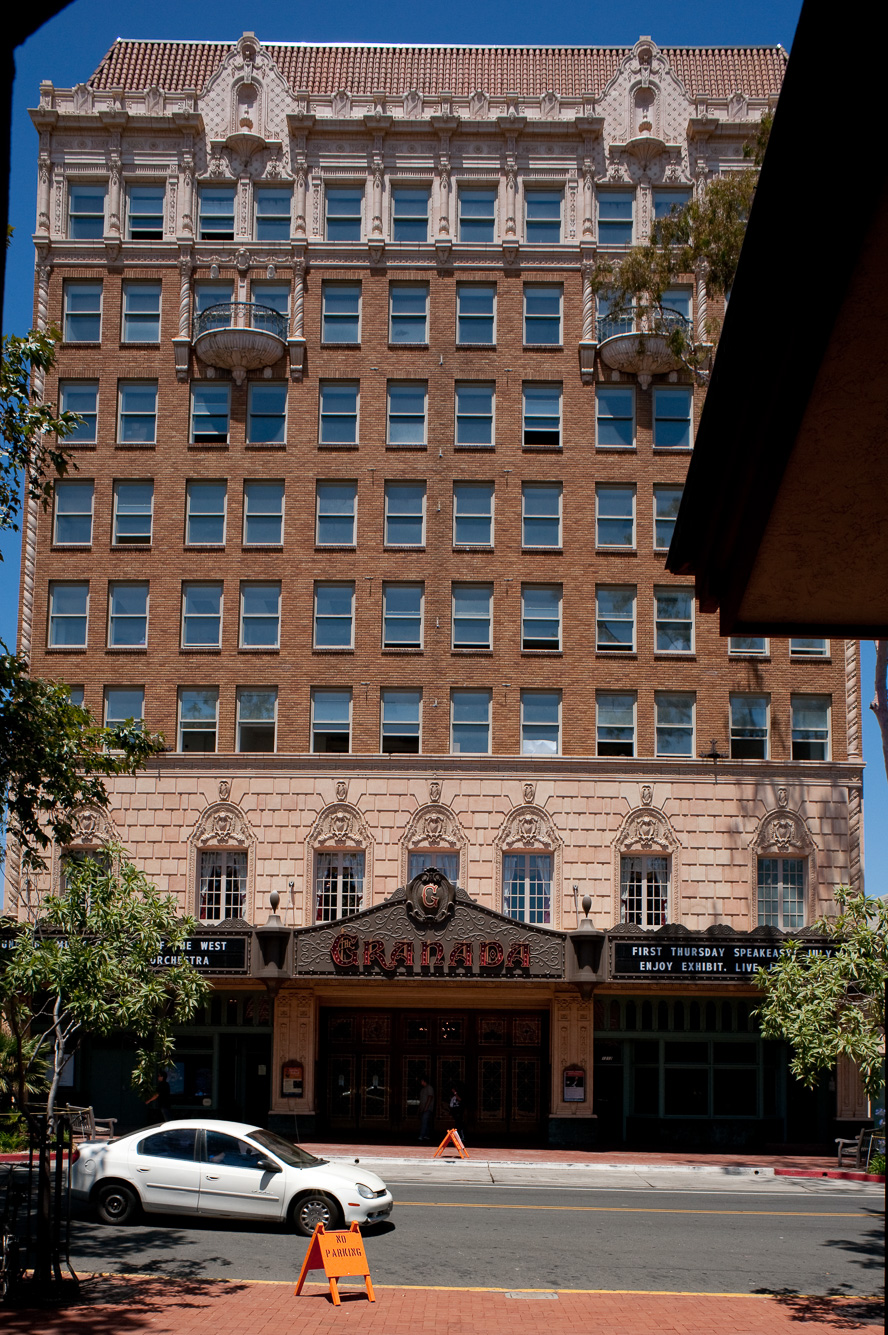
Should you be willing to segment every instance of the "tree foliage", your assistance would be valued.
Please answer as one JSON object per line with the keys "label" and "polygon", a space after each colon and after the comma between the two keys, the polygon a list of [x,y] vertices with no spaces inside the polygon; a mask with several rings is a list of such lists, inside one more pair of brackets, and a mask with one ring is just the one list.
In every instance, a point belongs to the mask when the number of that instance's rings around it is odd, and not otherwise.
{"label": "tree foliage", "polygon": [[802,944],[790,941],[787,951],[771,970],[756,970],[756,982],[764,994],[758,1013],[764,1038],[783,1039],[792,1045],[791,1071],[804,1083],[812,1088],[822,1072],[832,1069],[841,1055],[850,1058],[858,1065],[865,1090],[872,1099],[879,1095],[883,1082],[885,1026],[885,986],[888,979],[888,909],[882,900],[875,900],[842,886],[835,891],[837,914],[821,919],[817,925],[835,949],[831,955],[807,954]]}
{"label": "tree foliage", "polygon": [[91,856],[67,861],[65,893],[44,898],[36,922],[15,925],[14,945],[4,952],[0,975],[0,1013],[15,1045],[15,1099],[22,1111],[28,1111],[28,1087],[48,1060],[51,1076],[45,1111],[52,1119],[61,1071],[85,1034],[104,1035],[125,1030],[137,1038],[133,1083],[143,1092],[153,1092],[158,1067],[172,1064],[173,1026],[188,1021],[209,993],[209,983],[185,960],[158,966],[158,957],[176,958],[187,938],[198,929],[192,918],[181,918],[175,898],[162,894],[128,858],[121,846],[108,844]]}

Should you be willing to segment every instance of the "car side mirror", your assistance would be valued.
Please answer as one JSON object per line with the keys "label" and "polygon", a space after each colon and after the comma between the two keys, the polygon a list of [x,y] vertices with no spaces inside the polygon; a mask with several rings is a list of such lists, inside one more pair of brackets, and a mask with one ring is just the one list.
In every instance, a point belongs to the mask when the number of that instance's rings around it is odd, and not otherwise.
{"label": "car side mirror", "polygon": [[265,1172],[278,1173],[282,1172],[281,1167],[275,1162],[267,1158],[258,1158],[255,1162],[256,1167]]}

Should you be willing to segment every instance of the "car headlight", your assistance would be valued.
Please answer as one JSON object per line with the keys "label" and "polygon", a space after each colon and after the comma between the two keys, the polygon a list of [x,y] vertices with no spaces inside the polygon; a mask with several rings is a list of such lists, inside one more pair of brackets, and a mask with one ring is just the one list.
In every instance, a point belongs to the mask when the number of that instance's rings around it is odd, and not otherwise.
{"label": "car headlight", "polygon": [[368,1199],[373,1199],[377,1197],[378,1193],[367,1186],[359,1183],[357,1187],[358,1194],[363,1198]]}

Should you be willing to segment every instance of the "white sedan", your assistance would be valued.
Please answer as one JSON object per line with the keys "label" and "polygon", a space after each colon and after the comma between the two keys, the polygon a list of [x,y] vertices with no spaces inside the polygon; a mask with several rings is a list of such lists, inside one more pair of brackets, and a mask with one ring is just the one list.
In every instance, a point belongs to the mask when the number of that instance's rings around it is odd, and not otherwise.
{"label": "white sedan", "polygon": [[73,1196],[92,1205],[104,1223],[120,1225],[130,1222],[141,1208],[148,1213],[170,1213],[285,1222],[307,1237],[319,1222],[329,1229],[353,1223],[373,1224],[389,1217],[394,1201],[384,1182],[373,1172],[320,1159],[274,1133],[236,1122],[181,1120],[138,1131],[111,1141],[82,1143],[75,1152],[71,1183]]}

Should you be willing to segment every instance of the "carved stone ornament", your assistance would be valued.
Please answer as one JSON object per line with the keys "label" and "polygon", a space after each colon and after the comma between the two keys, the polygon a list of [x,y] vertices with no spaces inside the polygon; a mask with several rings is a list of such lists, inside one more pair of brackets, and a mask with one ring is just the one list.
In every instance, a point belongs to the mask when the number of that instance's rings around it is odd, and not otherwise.
{"label": "carved stone ornament", "polygon": [[651,785],[643,785],[641,789],[641,802],[643,806],[650,807],[653,799],[653,790]]}
{"label": "carved stone ornament", "polygon": [[309,841],[314,847],[333,846],[359,848],[365,848],[370,844],[369,835],[361,815],[353,806],[340,802],[324,809],[321,813]]}
{"label": "carved stone ornament", "polygon": [[561,843],[550,817],[539,808],[528,805],[516,809],[509,813],[496,840],[497,846],[503,849],[520,848],[534,848],[553,849]]}
{"label": "carved stone ornament", "polygon": [[230,781],[222,779],[219,783],[219,798],[223,801],[227,801],[230,795]]}
{"label": "carved stone ornament", "polygon": [[433,844],[437,847],[460,847],[464,842],[453,814],[445,807],[426,807],[415,814],[408,828],[407,839],[408,848]]}
{"label": "carved stone ornament", "polygon": [[528,782],[523,785],[523,796],[525,804],[532,805],[535,799],[536,784]]}
{"label": "carved stone ornament", "polygon": [[346,117],[350,114],[351,100],[349,93],[343,90],[340,90],[333,94],[332,103],[332,111],[334,116],[340,118]]}
{"label": "carved stone ornament", "polygon": [[206,808],[197,821],[192,836],[192,842],[199,847],[247,847],[252,841],[253,836],[245,816],[238,807],[228,801],[221,801]]}
{"label": "carved stone ornament", "polygon": [[453,885],[439,869],[427,868],[412,879],[406,890],[406,907],[408,915],[418,927],[443,926],[453,914],[455,901],[455,893]]}
{"label": "carved stone ornament", "polygon": [[344,780],[338,780],[336,786],[336,798],[338,802],[346,802],[348,791],[348,783]]}
{"label": "carved stone ornament", "polygon": [[785,808],[788,803],[788,790],[784,787],[779,787],[777,791],[777,803],[780,808]]}
{"label": "carved stone ornament", "polygon": [[489,101],[487,95],[481,90],[475,92],[470,96],[469,103],[469,110],[470,116],[474,119],[486,118],[489,113]]}
{"label": "carved stone ornament", "polygon": [[419,119],[422,115],[423,104],[421,94],[415,90],[411,90],[404,94],[404,113],[407,118],[414,119]]}
{"label": "carved stone ornament", "polygon": [[116,840],[116,832],[110,818],[103,812],[95,808],[83,807],[73,815],[73,832],[68,846],[95,846]]}
{"label": "carved stone ornament", "polygon": [[433,803],[437,803],[440,801],[442,786],[440,780],[431,780],[429,783],[429,795],[430,799]]}
{"label": "carved stone ornament", "polygon": [[648,805],[630,812],[624,821],[616,842],[618,852],[634,850],[651,850],[656,849],[667,851],[677,848],[679,842],[666,816],[659,810]]}

